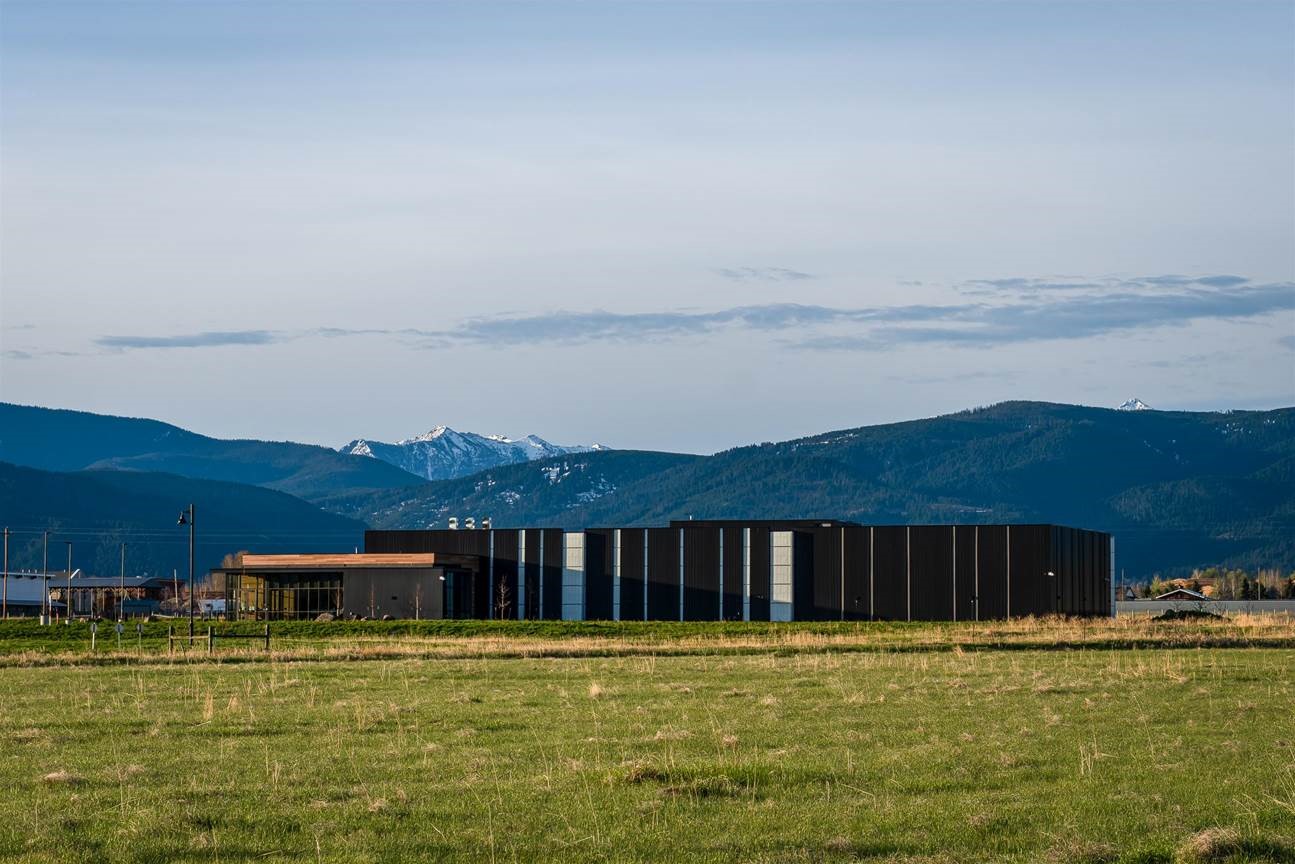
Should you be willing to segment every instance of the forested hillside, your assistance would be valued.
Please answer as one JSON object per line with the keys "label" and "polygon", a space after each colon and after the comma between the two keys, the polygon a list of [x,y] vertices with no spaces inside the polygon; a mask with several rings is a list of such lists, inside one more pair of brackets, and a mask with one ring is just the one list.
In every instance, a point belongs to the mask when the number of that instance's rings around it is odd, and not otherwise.
{"label": "forested hillside", "polygon": [[380,460],[340,453],[328,448],[298,443],[215,439],[154,420],[0,403],[0,461],[53,471],[72,471],[94,467],[159,472],[264,486],[311,500],[340,490],[390,488],[418,484],[421,479]]}
{"label": "forested hillside", "polygon": [[117,574],[121,543],[127,543],[127,567],[129,574],[170,574],[173,569],[185,575],[188,569],[188,529],[177,524],[178,513],[191,502],[197,506],[196,561],[200,574],[220,563],[224,555],[237,551],[350,551],[362,544],[363,523],[319,509],[293,496],[259,487],[156,473],[102,470],[67,473],[41,471],[0,462],[0,525],[11,527],[10,564],[13,569],[37,569],[42,566],[41,531],[50,530],[50,567],[62,569],[66,561],[66,541],[73,541],[73,565],[93,574]]}

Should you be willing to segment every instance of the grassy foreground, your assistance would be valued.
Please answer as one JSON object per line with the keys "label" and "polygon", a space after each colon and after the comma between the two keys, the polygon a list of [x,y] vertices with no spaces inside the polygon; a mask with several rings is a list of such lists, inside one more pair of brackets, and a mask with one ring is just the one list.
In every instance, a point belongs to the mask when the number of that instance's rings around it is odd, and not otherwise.
{"label": "grassy foreground", "polygon": [[1038,650],[840,651],[829,640],[786,652],[771,643],[735,653],[695,652],[672,656],[628,650],[614,656],[412,656],[372,661],[241,657],[239,663],[141,661],[63,666],[13,665],[0,669],[0,858],[28,861],[765,861],[1050,862],[1295,861],[1295,651],[1288,647]]}

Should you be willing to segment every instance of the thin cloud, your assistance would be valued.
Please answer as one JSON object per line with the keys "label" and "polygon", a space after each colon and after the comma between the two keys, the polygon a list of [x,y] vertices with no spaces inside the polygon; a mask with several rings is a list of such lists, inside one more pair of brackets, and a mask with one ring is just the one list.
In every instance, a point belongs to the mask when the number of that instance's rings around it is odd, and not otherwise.
{"label": "thin cloud", "polygon": [[208,331],[197,333],[166,336],[114,335],[99,337],[94,344],[104,348],[123,350],[146,349],[198,348],[232,346],[265,345],[283,341],[291,337],[274,331],[260,330],[239,330],[235,331]]}
{"label": "thin cloud", "polygon": [[567,345],[600,342],[646,343],[741,330],[783,335],[775,342],[786,348],[815,351],[878,351],[909,344],[982,347],[1035,341],[1088,338],[1124,331],[1182,325],[1201,320],[1240,320],[1295,309],[1295,282],[1256,284],[1240,276],[1186,277],[1164,276],[1099,282],[1041,280],[1020,278],[985,280],[976,284],[1012,292],[1012,297],[956,304],[846,307],[785,303],[738,306],[715,310],[665,310],[630,312],[561,310],[537,314],[471,318],[444,330],[413,328],[318,328],[295,331],[240,330],[164,336],[103,336],[95,344],[110,351],[268,345],[305,338],[389,337],[422,349],[435,350],[464,345],[495,347],[550,344]]}
{"label": "thin cloud", "polygon": [[781,267],[738,267],[718,269],[717,273],[726,278],[739,281],[768,281],[777,282],[796,281],[817,278],[814,274]]}

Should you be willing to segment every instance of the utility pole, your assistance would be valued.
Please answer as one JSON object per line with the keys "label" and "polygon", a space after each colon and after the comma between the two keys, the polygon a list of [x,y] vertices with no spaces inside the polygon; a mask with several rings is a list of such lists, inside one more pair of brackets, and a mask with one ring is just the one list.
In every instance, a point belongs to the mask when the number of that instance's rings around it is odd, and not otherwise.
{"label": "utility pole", "polygon": [[182,526],[187,525],[189,529],[189,574],[188,595],[189,617],[189,634],[191,643],[194,632],[194,610],[193,606],[194,594],[194,577],[195,511],[195,505],[191,503],[186,511],[182,510],[177,523]]}
{"label": "utility pole", "polygon": [[6,526],[3,530],[3,585],[0,589],[0,614],[4,619],[8,619],[7,600],[7,594],[9,565],[8,554],[10,529]]}
{"label": "utility pole", "polygon": [[125,566],[126,550],[127,544],[123,541],[120,548],[120,572],[119,593],[117,605],[118,617],[118,621],[123,620],[123,605],[125,593]]}
{"label": "utility pole", "polygon": [[42,608],[44,620],[42,623],[48,625],[51,617],[50,612],[48,580],[49,576],[48,569],[48,533],[47,529],[43,534],[43,589]]}

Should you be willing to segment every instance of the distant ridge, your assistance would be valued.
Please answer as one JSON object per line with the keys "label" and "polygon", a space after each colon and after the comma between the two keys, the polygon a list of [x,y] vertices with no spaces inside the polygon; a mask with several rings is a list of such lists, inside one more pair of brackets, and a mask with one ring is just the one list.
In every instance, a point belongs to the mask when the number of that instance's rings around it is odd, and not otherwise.
{"label": "distant ridge", "polygon": [[167,472],[184,476],[257,485],[290,493],[309,500],[346,490],[377,490],[417,484],[421,479],[383,462],[344,455],[325,447],[287,442],[215,439],[155,420],[94,414],[86,412],[0,403],[0,461],[51,471],[71,471],[96,468]]}

